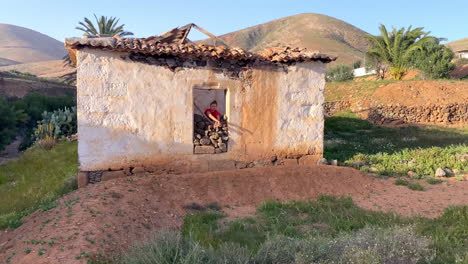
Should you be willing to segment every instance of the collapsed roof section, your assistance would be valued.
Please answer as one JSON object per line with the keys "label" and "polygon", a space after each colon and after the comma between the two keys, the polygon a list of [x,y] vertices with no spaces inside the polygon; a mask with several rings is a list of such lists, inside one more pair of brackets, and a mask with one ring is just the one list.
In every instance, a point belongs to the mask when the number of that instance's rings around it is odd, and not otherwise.
{"label": "collapsed roof section", "polygon": [[[119,36],[110,37],[94,36],[85,36],[82,38],[69,38],[65,40],[65,45],[70,54],[71,61],[76,65],[76,50],[87,47],[122,52],[138,53],[152,55],[171,55],[186,58],[236,60],[254,63],[274,63],[289,64],[297,62],[318,61],[326,63],[336,60],[336,57],[316,52],[310,52],[305,49],[285,47],[286,48],[270,48],[258,53],[253,53],[237,47],[230,47],[219,38],[194,24],[187,24],[189,25],[173,29],[158,36],[153,36],[146,38],[122,38]],[[217,46],[211,45],[197,44],[189,40],[187,37],[190,32],[191,28],[195,28],[223,45]]]}

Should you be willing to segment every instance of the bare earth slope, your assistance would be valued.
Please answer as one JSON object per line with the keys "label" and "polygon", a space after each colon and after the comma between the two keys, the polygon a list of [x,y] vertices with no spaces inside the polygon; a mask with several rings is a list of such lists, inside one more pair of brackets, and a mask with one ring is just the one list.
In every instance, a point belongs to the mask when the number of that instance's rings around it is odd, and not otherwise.
{"label": "bare earth slope", "polygon": [[446,44],[445,45],[452,49],[454,51],[464,50],[468,50],[468,38],[464,38],[462,39],[450,42]]}
{"label": "bare earth slope", "polygon": [[[345,63],[349,64],[359,59],[363,59],[364,53],[368,48],[368,44],[364,37],[367,33],[352,25],[338,19],[320,14],[306,13],[279,19],[220,36],[221,39],[231,46],[236,46],[253,51],[258,51],[270,47],[277,47],[286,46],[306,48],[312,50],[317,50],[329,54],[338,56],[338,63]],[[211,40],[205,40],[206,43]]]}
{"label": "bare earth slope", "polygon": [[[351,168],[328,166],[296,167],[273,167],[191,174],[173,175],[142,175],[119,179],[88,186],[60,199],[57,207],[47,211],[37,211],[26,218],[23,225],[14,230],[3,232],[0,237],[0,261],[4,261],[8,256],[12,256],[11,263],[86,263],[86,260],[77,258],[81,253],[117,252],[137,241],[141,241],[153,232],[165,228],[179,228],[186,213],[184,206],[194,202],[201,204],[216,202],[224,206],[229,205],[231,209],[224,208],[228,216],[251,214],[260,202],[270,199],[289,200],[302,200],[313,199],[322,194],[341,196],[352,196],[356,203],[364,208],[394,212],[404,215],[422,215],[430,217],[440,215],[445,207],[452,205],[468,203],[467,182],[455,182],[440,186],[426,186],[427,190],[423,192],[410,191],[407,187],[394,185],[392,180],[378,180]],[[42,256],[37,255],[40,248],[46,250]],[[31,248],[32,252],[28,254],[23,253],[26,248]]]}
{"label": "bare earth slope", "polygon": [[0,66],[5,66],[18,64],[18,62],[11,60],[3,58],[0,58]]}
{"label": "bare earth slope", "polygon": [[62,58],[66,53],[63,43],[46,35],[30,29],[13,25],[5,24],[0,24],[0,58],[11,60],[21,63],[35,62],[51,60],[56,60]]}
{"label": "bare earth slope", "polygon": [[422,80],[417,81],[413,80],[402,81],[386,80],[384,81],[357,81],[329,83],[326,84],[325,95],[327,101],[349,100],[352,102],[367,102],[373,105],[380,104],[397,104],[409,106],[421,106],[429,104],[440,104],[445,105],[455,103],[464,103],[468,102],[468,81]]}
{"label": "bare earth slope", "polygon": [[428,104],[434,104],[445,105],[455,103],[464,103],[468,102],[468,82],[456,81],[458,82],[450,81],[404,81],[390,84],[386,86],[377,89],[373,95],[373,99],[384,104],[399,104],[409,106],[418,106]]}
{"label": "bare earth slope", "polygon": [[0,71],[7,71],[14,70],[26,73],[30,73],[35,75],[39,77],[49,78],[60,77],[75,71],[76,69],[72,67],[64,65],[63,60],[54,60],[50,61],[47,61],[30,63],[26,63],[6,66],[0,67]]}

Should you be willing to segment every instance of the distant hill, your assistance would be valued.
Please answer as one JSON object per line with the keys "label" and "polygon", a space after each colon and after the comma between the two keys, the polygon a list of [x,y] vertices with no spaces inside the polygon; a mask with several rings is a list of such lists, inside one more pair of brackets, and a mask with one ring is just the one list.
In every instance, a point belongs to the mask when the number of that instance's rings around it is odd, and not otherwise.
{"label": "distant hill", "polygon": [[461,39],[444,44],[453,50],[454,51],[464,50],[468,50],[468,38],[463,38],[465,39]]}
{"label": "distant hill", "polygon": [[[343,63],[350,64],[358,60],[363,60],[365,51],[368,49],[368,43],[365,38],[368,33],[356,27],[341,20],[321,14],[306,13],[283,18],[230,33],[220,36],[220,38],[230,46],[236,46],[253,51],[258,51],[270,47],[277,47],[286,46],[307,48],[312,51],[318,51],[338,56],[338,63]],[[212,40],[203,40],[204,43],[212,43]]]}
{"label": "distant hill", "polygon": [[0,66],[4,66],[17,64],[20,63],[12,60],[11,60],[3,58],[0,58]]}
{"label": "distant hill", "polygon": [[30,63],[18,64],[0,67],[0,71],[8,71],[15,70],[21,72],[33,74],[39,77],[49,78],[60,77],[75,71],[76,69],[70,66],[64,64],[63,60],[55,60],[51,61],[47,61]]}
{"label": "distant hill", "polygon": [[19,63],[26,63],[61,59],[66,53],[63,43],[46,35],[30,29],[13,25],[5,24],[0,24],[0,60],[7,60]]}

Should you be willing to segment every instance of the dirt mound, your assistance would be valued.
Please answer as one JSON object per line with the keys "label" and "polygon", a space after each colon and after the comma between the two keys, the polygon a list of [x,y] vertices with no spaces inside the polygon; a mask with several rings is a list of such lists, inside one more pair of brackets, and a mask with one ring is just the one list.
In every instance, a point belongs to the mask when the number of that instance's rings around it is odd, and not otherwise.
{"label": "dirt mound", "polygon": [[401,82],[396,82],[377,89],[373,94],[371,99],[374,103],[391,104],[397,104],[411,106],[415,106],[432,104],[445,105],[455,103],[464,103],[468,102],[468,90],[466,82],[454,81],[405,81]]}
{"label": "dirt mound", "polygon": [[[256,205],[267,199],[296,200],[315,199],[319,194],[341,195],[351,195],[358,204],[367,208],[398,212],[407,215],[421,214],[431,216],[439,214],[450,204],[464,203],[468,202],[468,197],[464,190],[467,184],[457,183],[447,186],[442,190],[436,188],[423,192],[415,192],[403,187],[394,185],[389,181],[375,179],[354,169],[328,166],[298,167],[275,167],[180,175],[142,175],[90,185],[60,199],[57,207],[46,211],[38,211],[27,217],[22,226],[14,230],[4,232],[0,237],[0,261],[6,260],[7,256],[12,256],[11,263],[86,263],[85,259],[78,256],[101,252],[112,253],[124,249],[134,242],[143,240],[154,231],[163,228],[178,228],[182,224],[184,215],[188,212],[183,207],[194,202],[201,204],[216,202],[223,206],[230,205],[225,211],[232,215],[247,215],[253,212]],[[24,253],[27,247],[33,251],[28,254]],[[45,250],[41,256],[37,253],[41,249]]]}

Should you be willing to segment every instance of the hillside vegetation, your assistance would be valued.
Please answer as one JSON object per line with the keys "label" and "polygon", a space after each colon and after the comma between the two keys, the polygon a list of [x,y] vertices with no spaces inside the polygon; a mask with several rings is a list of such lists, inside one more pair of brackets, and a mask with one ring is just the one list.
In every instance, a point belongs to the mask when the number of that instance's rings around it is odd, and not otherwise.
{"label": "hillside vegetation", "polygon": [[[306,48],[313,51],[317,50],[329,54],[338,56],[338,63],[350,64],[359,59],[364,59],[364,53],[368,47],[368,43],[364,36],[368,34],[356,27],[338,19],[324,15],[318,14],[306,13],[283,18],[219,36],[221,39],[231,46],[236,46],[256,52],[269,47],[288,46]],[[204,42],[208,43],[212,40],[205,40]]]}

